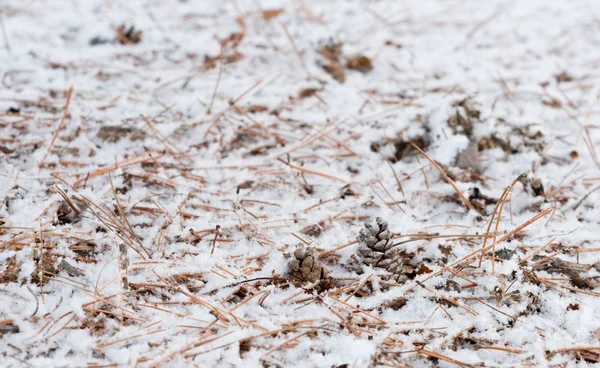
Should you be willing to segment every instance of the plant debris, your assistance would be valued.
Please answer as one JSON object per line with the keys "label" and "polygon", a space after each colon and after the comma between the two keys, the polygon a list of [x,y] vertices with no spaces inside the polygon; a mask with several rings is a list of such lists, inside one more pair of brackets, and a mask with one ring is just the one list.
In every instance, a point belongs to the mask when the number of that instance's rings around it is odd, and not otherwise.
{"label": "plant debris", "polygon": [[266,10],[262,10],[261,14],[264,20],[268,22],[272,20],[274,18],[280,15],[283,11],[283,9],[264,9]]}
{"label": "plant debris", "polygon": [[294,259],[288,263],[290,277],[294,280],[301,283],[316,283],[324,280],[328,275],[328,271],[322,264],[315,249],[313,248],[299,248],[294,251]]}
{"label": "plant debris", "polygon": [[468,137],[472,137],[476,122],[480,121],[481,112],[475,107],[473,100],[469,98],[467,98],[454,103],[455,113],[450,116],[447,121],[448,126],[450,127],[455,134],[463,134]]}
{"label": "plant debris", "polygon": [[411,277],[415,273],[415,269],[410,265],[410,254],[407,254],[395,245],[392,239],[393,235],[388,228],[388,224],[380,218],[376,218],[376,226],[366,223],[364,229],[361,229],[359,237],[360,245],[358,252],[363,262],[367,265],[384,269],[389,272],[389,278],[398,283],[403,283]]}
{"label": "plant debris", "polygon": [[141,140],[145,138],[145,133],[138,129],[130,127],[118,126],[102,126],[99,130],[97,134],[97,138],[110,143],[114,143],[129,136],[130,140],[134,141]]}
{"label": "plant debris", "polygon": [[359,55],[348,59],[346,63],[346,68],[364,73],[370,72],[373,68],[371,59],[363,55]]}
{"label": "plant debris", "polygon": [[337,43],[330,39],[327,43],[323,44],[320,48],[320,53],[324,58],[326,62],[320,64],[321,67],[337,81],[340,83],[344,83],[346,79],[346,76],[344,68],[341,63],[342,55],[342,43],[337,42]]}
{"label": "plant debris", "polygon": [[240,1],[216,3],[198,1],[138,2],[91,0],[75,2],[75,16],[66,16],[63,1],[12,2],[0,10],[0,59],[2,67],[0,113],[0,366],[177,367],[247,366],[252,367],[588,367],[600,361],[600,257],[598,211],[600,205],[598,97],[597,18],[600,2],[576,0],[525,2],[510,7],[498,0],[449,6],[443,2],[343,1]]}
{"label": "plant debris", "polygon": [[115,33],[115,37],[114,41],[124,45],[130,45],[137,44],[141,41],[142,37],[142,31],[138,30],[137,31],[133,25],[127,27],[124,23],[116,28]]}

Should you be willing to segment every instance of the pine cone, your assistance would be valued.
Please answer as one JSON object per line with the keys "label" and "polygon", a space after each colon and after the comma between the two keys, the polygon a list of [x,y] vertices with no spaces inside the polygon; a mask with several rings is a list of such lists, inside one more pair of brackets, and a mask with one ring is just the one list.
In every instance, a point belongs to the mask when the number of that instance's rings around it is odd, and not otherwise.
{"label": "pine cone", "polygon": [[359,253],[364,263],[371,266],[385,269],[391,273],[390,279],[399,283],[405,282],[408,278],[407,274],[411,274],[415,270],[408,264],[409,255],[394,246],[392,239],[393,235],[388,228],[388,224],[380,218],[376,219],[377,226],[366,223],[364,229],[361,229],[358,239],[360,243],[359,249]]}
{"label": "pine cone", "polygon": [[321,281],[325,279],[329,271],[327,271],[318,258],[318,254],[314,248],[297,248],[294,253],[295,260],[293,260],[288,263],[289,273],[292,279],[299,282],[304,283],[312,282],[313,283]]}

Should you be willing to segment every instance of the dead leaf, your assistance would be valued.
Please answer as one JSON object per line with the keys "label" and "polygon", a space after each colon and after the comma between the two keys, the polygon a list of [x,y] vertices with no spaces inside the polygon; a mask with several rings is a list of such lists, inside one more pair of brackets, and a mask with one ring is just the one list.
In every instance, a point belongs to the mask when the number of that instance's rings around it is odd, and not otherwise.
{"label": "dead leaf", "polygon": [[329,41],[328,43],[320,47],[320,52],[327,60],[335,62],[339,62],[341,58],[342,54],[342,49],[343,45],[341,42],[337,42]]}
{"label": "dead leaf", "polygon": [[250,351],[251,347],[251,340],[241,340],[239,343],[239,354],[241,358],[245,353],[246,353]]}
{"label": "dead leaf", "polygon": [[574,79],[575,78],[565,71],[564,71],[560,73],[556,75],[555,74],[555,78],[558,83],[570,82],[574,80]]}
{"label": "dead leaf", "polygon": [[366,73],[372,70],[373,68],[371,59],[365,56],[361,55],[353,57],[347,60],[346,66],[348,69],[355,70],[359,71],[363,73]]}
{"label": "dead leaf", "polygon": [[385,308],[390,308],[394,310],[398,310],[400,309],[407,304],[408,300],[408,299],[403,297],[399,297],[397,298],[392,300],[384,305]]}
{"label": "dead leaf", "polygon": [[21,270],[21,266],[24,262],[17,262],[15,256],[9,258],[4,261],[5,266],[4,270],[0,272],[0,284],[9,283],[18,281],[19,274]]}
{"label": "dead leaf", "polygon": [[556,98],[552,98],[548,100],[546,100],[546,99],[542,101],[543,104],[552,108],[560,109],[562,106],[561,102],[557,99]]}
{"label": "dead leaf", "polygon": [[268,22],[279,15],[283,12],[283,9],[266,9],[261,12],[263,19]]}
{"label": "dead leaf", "polygon": [[298,94],[298,98],[302,99],[314,96],[317,92],[321,91],[321,89],[313,88],[307,88],[300,90]]}
{"label": "dead leaf", "polygon": [[321,46],[319,50],[322,55],[327,61],[327,63],[320,63],[321,67],[336,80],[341,83],[345,83],[345,72],[343,67],[340,63],[342,56],[342,43],[338,42],[334,42],[331,39],[329,42]]}
{"label": "dead leaf", "polygon": [[263,105],[250,105],[245,108],[245,111],[248,113],[254,113],[263,112],[268,110],[268,107]]}
{"label": "dead leaf", "polygon": [[244,16],[241,15],[235,18],[235,19],[238,24],[245,34],[245,32],[247,28],[245,23],[245,19]]}
{"label": "dead leaf", "polygon": [[4,146],[0,146],[0,152],[4,153],[5,154],[9,154],[13,152],[14,152],[14,151]]}
{"label": "dead leaf", "polygon": [[0,320],[0,337],[5,334],[10,333],[16,333],[20,332],[18,325],[15,325],[12,320]]}
{"label": "dead leaf", "polygon": [[335,62],[331,62],[328,64],[322,65],[322,68],[336,80],[341,83],[345,83],[345,72],[343,68],[339,63]]}
{"label": "dead leaf", "polygon": [[422,263],[417,272],[417,275],[427,274],[432,272],[433,271],[424,264],[423,265]]}
{"label": "dead leaf", "polygon": [[450,245],[446,246],[440,244],[439,246],[438,244],[438,248],[443,255],[447,256],[452,254],[452,248]]}
{"label": "dead leaf", "polygon": [[115,32],[116,33],[114,41],[120,43],[124,45],[130,45],[139,43],[141,40],[142,32],[138,30],[137,31],[133,25],[128,28],[123,24],[116,29]]}
{"label": "dead leaf", "polygon": [[99,130],[96,137],[102,140],[113,143],[118,141],[128,135],[131,135],[129,139],[133,141],[140,140],[145,138],[145,133],[139,129],[131,127],[115,126],[102,126]]}
{"label": "dead leaf", "polygon": [[243,39],[244,37],[244,33],[231,33],[227,38],[221,39],[219,41],[222,47],[225,48],[226,46],[230,46],[231,48],[235,49]]}

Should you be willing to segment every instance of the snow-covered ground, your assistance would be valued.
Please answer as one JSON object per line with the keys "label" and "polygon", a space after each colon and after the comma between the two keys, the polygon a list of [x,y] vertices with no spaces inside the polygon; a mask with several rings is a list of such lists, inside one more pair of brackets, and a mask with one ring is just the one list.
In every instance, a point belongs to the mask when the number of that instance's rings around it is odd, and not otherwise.
{"label": "snow-covered ground", "polygon": [[[600,2],[583,0],[446,1],[240,0],[120,1],[110,0],[4,0],[0,6],[0,367],[186,367],[327,367],[406,366],[569,367],[593,365],[600,360],[600,158],[600,73]],[[407,265],[400,283],[384,269],[363,264],[357,237],[365,222],[372,223],[377,216],[387,221]],[[288,266],[298,246],[310,247],[323,280],[316,283],[298,281]]]}

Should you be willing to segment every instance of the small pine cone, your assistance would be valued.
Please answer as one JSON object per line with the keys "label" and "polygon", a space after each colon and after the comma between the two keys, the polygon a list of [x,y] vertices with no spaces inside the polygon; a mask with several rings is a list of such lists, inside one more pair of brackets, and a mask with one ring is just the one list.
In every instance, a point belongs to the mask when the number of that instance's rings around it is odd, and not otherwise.
{"label": "small pine cone", "polygon": [[390,261],[391,256],[393,252],[393,243],[391,239],[393,235],[388,229],[388,224],[380,218],[376,218],[377,226],[375,227],[368,223],[365,224],[365,228],[361,229],[358,239],[360,243],[359,252],[364,263],[377,267],[386,268]]}
{"label": "small pine cone", "polygon": [[400,283],[405,282],[408,278],[407,274],[415,272],[408,263],[407,255],[394,246],[392,239],[393,235],[388,228],[388,223],[377,217],[376,221],[377,227],[367,223],[364,228],[360,231],[358,239],[360,243],[358,251],[361,258],[364,263],[371,266],[385,269],[391,273],[390,280]]}
{"label": "small pine cone", "polygon": [[293,280],[303,283],[311,282],[312,283],[318,282],[326,278],[328,272],[318,258],[318,254],[314,248],[297,248],[294,253],[295,260],[293,260],[288,263],[289,273]]}

